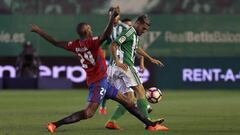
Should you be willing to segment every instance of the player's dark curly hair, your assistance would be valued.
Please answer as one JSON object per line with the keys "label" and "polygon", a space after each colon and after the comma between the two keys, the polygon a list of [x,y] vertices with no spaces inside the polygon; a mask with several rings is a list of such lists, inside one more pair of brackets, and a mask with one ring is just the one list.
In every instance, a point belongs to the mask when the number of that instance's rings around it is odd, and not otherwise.
{"label": "player's dark curly hair", "polygon": [[125,22],[127,22],[130,21],[128,22],[132,21],[132,20],[128,18],[125,18],[120,21]]}
{"label": "player's dark curly hair", "polygon": [[144,23],[150,26],[151,25],[150,18],[149,19],[148,15],[144,14],[144,15],[139,16],[136,21],[141,23],[144,24]]}
{"label": "player's dark curly hair", "polygon": [[82,22],[78,24],[76,30],[76,31],[80,37],[84,37],[84,32],[83,34],[82,28],[86,25],[88,25],[88,23]]}

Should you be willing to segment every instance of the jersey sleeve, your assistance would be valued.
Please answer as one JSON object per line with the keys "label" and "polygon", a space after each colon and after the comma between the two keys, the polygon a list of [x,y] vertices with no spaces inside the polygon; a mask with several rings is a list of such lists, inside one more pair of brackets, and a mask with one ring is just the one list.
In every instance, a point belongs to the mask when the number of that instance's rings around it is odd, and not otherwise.
{"label": "jersey sleeve", "polygon": [[65,49],[69,51],[74,52],[75,50],[75,49],[79,43],[79,40],[75,40],[73,41],[69,41],[67,45],[64,46]]}
{"label": "jersey sleeve", "polygon": [[118,24],[124,28],[122,29],[129,29],[130,27],[130,26],[122,22],[121,22]]}
{"label": "jersey sleeve", "polygon": [[118,45],[120,46],[121,45],[130,40],[131,40],[130,36],[134,33],[134,29],[132,28],[125,30],[117,37],[115,41],[117,44]]}

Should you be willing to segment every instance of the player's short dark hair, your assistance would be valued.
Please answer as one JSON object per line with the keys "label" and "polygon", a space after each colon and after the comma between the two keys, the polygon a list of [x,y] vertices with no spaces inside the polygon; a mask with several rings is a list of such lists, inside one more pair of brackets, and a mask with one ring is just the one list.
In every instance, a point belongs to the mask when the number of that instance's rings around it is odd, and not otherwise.
{"label": "player's short dark hair", "polygon": [[149,27],[151,23],[149,18],[148,15],[144,14],[144,15],[139,16],[136,21],[136,22],[140,22],[140,23],[149,25]]}
{"label": "player's short dark hair", "polygon": [[88,23],[82,22],[78,24],[76,30],[76,31],[80,37],[84,36],[82,32],[82,28],[86,25],[88,25]]}
{"label": "player's short dark hair", "polygon": [[132,20],[128,18],[125,18],[120,21],[124,22],[127,22],[132,21]]}

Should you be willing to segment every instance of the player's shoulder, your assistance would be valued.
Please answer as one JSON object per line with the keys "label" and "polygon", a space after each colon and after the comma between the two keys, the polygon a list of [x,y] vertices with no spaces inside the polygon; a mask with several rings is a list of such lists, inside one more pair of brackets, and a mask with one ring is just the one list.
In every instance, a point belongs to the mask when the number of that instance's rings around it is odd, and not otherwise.
{"label": "player's shoulder", "polygon": [[136,29],[135,31],[134,27],[131,26],[130,28],[125,31],[125,35],[126,37],[130,37],[131,35],[136,34]]}
{"label": "player's shoulder", "polygon": [[120,23],[116,26],[118,27],[122,27],[124,29],[129,29],[130,27],[130,26],[122,22],[118,22]]}
{"label": "player's shoulder", "polygon": [[67,46],[70,46],[80,44],[80,39],[75,39],[77,40],[72,40],[68,42]]}
{"label": "player's shoulder", "polygon": [[68,42],[68,45],[83,46],[90,40],[94,40],[92,39],[93,37],[90,38],[83,39],[79,39],[73,40]]}
{"label": "player's shoulder", "polygon": [[86,39],[84,43],[86,47],[87,46],[90,50],[90,48],[93,49],[97,49],[100,45],[101,44],[100,41],[100,37],[98,36],[94,36],[96,37],[90,37]]}
{"label": "player's shoulder", "polygon": [[95,41],[100,39],[100,37],[98,36],[93,36],[95,37],[90,37],[84,40],[87,41]]}

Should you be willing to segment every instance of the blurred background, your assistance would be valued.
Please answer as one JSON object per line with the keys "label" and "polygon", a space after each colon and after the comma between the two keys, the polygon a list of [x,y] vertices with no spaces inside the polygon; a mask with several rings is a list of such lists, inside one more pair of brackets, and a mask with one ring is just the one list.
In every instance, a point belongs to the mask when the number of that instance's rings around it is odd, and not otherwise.
{"label": "blurred background", "polygon": [[155,86],[161,89],[236,89],[240,88],[240,10],[240,0],[0,0],[0,89],[57,89],[80,88],[85,87],[86,74],[80,65],[79,60],[70,53],[64,50],[59,49],[51,45],[39,37],[35,34],[29,32],[30,24],[34,23],[37,24],[50,34],[58,39],[68,41],[78,38],[75,28],[78,23],[84,21],[90,23],[93,28],[94,35],[99,35],[104,29],[107,23],[107,12],[110,6],[114,6],[119,5],[121,10],[121,18],[129,18],[134,20],[138,15],[147,14],[150,16],[152,22],[150,31],[145,34],[141,37],[141,46],[151,55],[159,59],[165,64],[165,68],[160,68],[146,61],[145,65],[146,69],[141,75],[146,87],[150,87]]}

